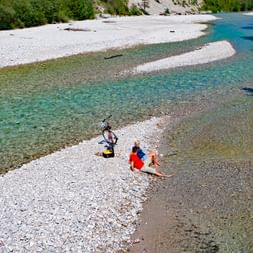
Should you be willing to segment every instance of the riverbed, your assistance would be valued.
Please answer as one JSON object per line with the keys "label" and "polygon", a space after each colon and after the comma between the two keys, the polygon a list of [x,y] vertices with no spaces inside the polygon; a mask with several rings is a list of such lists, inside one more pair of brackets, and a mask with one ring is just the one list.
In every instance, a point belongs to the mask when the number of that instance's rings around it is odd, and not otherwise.
{"label": "riverbed", "polygon": [[[238,14],[222,14],[220,19],[210,24],[207,30],[208,36],[183,42],[148,45],[140,45],[133,48],[80,55],[29,65],[5,68],[1,70],[1,136],[1,172],[19,168],[23,164],[64,147],[73,145],[100,134],[99,125],[101,119],[106,115],[113,113],[112,124],[114,129],[133,123],[148,119],[154,116],[167,116],[171,118],[159,148],[162,154],[163,170],[169,173],[176,172],[176,177],[167,181],[158,181],[151,196],[151,201],[144,206],[144,215],[146,210],[148,219],[153,219],[153,212],[159,216],[149,228],[140,227],[140,242],[136,244],[147,251],[172,252],[229,252],[234,251],[251,252],[252,248],[252,170],[252,84],[253,80],[252,63],[252,17]],[[126,70],[151,61],[195,50],[207,43],[227,39],[237,52],[231,58],[212,63],[159,71],[132,76],[131,73],[120,75]],[[150,231],[152,240],[148,240],[144,232]],[[154,247],[147,242],[153,242]]]}

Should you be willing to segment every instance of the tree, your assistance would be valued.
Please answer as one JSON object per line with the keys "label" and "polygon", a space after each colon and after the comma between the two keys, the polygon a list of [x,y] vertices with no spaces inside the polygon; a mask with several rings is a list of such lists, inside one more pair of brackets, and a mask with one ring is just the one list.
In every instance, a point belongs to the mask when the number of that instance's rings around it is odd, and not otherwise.
{"label": "tree", "polygon": [[103,0],[104,4],[105,4],[105,8],[107,12],[114,15],[114,14],[121,15],[128,15],[129,13],[128,5],[128,1],[126,0]]}
{"label": "tree", "polygon": [[37,8],[33,8],[32,3],[30,0],[21,0],[19,1],[14,1],[14,2],[13,6],[16,13],[17,25],[17,27],[23,28],[24,27],[29,27],[37,25],[45,24],[46,22],[46,18],[45,18],[43,13],[40,12]]}
{"label": "tree", "polygon": [[149,8],[149,0],[142,0],[142,5],[144,10],[146,10],[146,8]]}
{"label": "tree", "polygon": [[251,0],[204,0],[202,8],[204,10],[210,10],[214,12],[225,11],[241,11],[252,10],[253,6],[253,1]]}
{"label": "tree", "polygon": [[94,18],[95,14],[94,11],[93,4],[92,0],[65,0],[65,5],[68,10],[67,11],[68,14],[67,15],[71,18],[79,20],[84,19]]}
{"label": "tree", "polygon": [[85,19],[89,19],[94,18],[95,15],[94,10],[93,4],[92,0],[82,0],[81,2],[80,0],[79,11],[79,18],[80,20]]}
{"label": "tree", "polygon": [[13,28],[13,24],[15,20],[15,14],[16,14],[13,8],[8,6],[3,6],[1,3],[0,5],[0,28],[1,30],[5,29],[9,29]]}
{"label": "tree", "polygon": [[130,15],[133,15],[137,16],[142,15],[142,13],[140,9],[134,4],[130,7],[129,13],[130,11]]}

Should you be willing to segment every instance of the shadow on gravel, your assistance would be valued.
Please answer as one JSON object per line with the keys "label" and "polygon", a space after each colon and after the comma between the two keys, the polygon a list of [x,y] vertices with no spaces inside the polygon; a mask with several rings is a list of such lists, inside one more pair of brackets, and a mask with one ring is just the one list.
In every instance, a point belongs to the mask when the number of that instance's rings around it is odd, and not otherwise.
{"label": "shadow on gravel", "polygon": [[253,96],[253,88],[244,87],[240,89],[244,91],[247,93],[247,95],[252,96]]}

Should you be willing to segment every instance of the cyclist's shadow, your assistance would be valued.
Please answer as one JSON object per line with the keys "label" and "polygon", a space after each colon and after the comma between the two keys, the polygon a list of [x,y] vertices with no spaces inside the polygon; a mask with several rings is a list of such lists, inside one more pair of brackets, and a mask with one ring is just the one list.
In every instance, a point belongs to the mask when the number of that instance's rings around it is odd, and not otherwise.
{"label": "cyclist's shadow", "polygon": [[99,144],[104,144],[108,145],[108,143],[104,140],[102,140],[97,143]]}
{"label": "cyclist's shadow", "polygon": [[99,144],[104,144],[104,147],[107,148],[112,149],[113,147],[113,150],[116,144],[112,144],[107,142],[108,141],[102,140],[97,143]]}

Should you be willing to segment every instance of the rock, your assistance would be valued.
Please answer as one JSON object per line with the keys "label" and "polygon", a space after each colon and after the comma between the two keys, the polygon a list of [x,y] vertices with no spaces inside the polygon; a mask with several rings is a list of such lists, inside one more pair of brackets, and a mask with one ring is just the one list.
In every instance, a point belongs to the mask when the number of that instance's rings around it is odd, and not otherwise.
{"label": "rock", "polygon": [[133,242],[133,244],[136,244],[141,242],[141,240],[139,239],[135,239]]}

